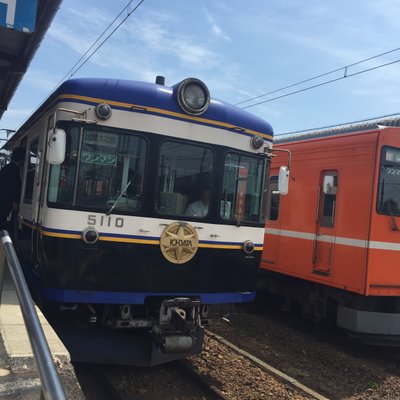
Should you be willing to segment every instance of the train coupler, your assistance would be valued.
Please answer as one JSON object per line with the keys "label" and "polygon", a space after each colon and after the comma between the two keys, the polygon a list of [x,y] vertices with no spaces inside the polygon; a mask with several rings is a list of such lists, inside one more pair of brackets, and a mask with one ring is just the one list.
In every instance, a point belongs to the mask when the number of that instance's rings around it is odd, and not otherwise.
{"label": "train coupler", "polygon": [[166,336],[163,336],[161,340],[161,348],[163,353],[187,353],[191,351],[193,347],[194,343],[194,338],[190,336],[180,335],[170,335]]}
{"label": "train coupler", "polygon": [[206,306],[202,306],[199,300],[182,297],[178,298],[163,300],[159,309],[159,322],[152,327],[152,332],[164,353],[186,353],[190,352],[200,339],[203,328],[203,321],[207,316],[208,311]]}

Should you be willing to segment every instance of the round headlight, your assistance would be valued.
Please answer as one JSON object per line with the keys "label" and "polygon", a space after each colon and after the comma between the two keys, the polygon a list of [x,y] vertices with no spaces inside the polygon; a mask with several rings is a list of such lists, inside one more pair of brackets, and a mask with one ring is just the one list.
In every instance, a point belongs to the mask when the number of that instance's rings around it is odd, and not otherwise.
{"label": "round headlight", "polygon": [[95,228],[89,227],[82,231],[82,238],[85,243],[92,244],[98,241],[99,237],[99,235]]}
{"label": "round headlight", "polygon": [[254,251],[255,247],[253,242],[250,240],[246,240],[243,244],[243,250],[246,254],[250,254]]}
{"label": "round headlight", "polygon": [[195,78],[188,78],[182,82],[179,86],[177,95],[179,104],[183,111],[189,114],[194,115],[199,115],[204,113],[208,108],[210,101],[210,95],[208,89],[205,84],[201,81]]}
{"label": "round headlight", "polygon": [[98,118],[105,120],[110,118],[112,113],[112,109],[111,108],[108,104],[104,103],[100,103],[102,104],[98,104],[95,109],[95,112]]}
{"label": "round headlight", "polygon": [[258,149],[262,147],[264,143],[264,139],[260,136],[256,135],[251,138],[251,146],[256,149]]}

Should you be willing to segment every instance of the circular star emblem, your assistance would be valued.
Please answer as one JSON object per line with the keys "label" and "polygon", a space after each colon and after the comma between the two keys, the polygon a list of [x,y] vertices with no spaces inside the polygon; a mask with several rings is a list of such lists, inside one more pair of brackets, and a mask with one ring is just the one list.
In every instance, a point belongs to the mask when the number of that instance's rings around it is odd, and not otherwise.
{"label": "circular star emblem", "polygon": [[166,227],[163,231],[160,238],[160,246],[162,253],[166,259],[172,263],[178,264],[182,264],[187,262],[194,257],[198,249],[198,235],[194,228],[189,224],[181,222],[174,222]]}

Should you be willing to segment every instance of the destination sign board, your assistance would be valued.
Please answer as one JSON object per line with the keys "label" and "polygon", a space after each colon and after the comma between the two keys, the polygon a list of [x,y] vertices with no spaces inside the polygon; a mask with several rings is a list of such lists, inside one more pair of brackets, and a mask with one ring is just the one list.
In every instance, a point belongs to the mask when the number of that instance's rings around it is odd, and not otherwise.
{"label": "destination sign board", "polygon": [[86,163],[97,164],[111,166],[115,166],[117,163],[117,156],[112,154],[105,154],[90,152],[83,151],[81,155],[81,162]]}

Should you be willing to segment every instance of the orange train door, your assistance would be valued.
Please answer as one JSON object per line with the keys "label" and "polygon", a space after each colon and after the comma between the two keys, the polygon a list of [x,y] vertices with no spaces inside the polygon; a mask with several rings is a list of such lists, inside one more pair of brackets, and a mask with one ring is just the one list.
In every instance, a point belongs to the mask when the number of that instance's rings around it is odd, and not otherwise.
{"label": "orange train door", "polygon": [[313,268],[314,273],[330,276],[333,252],[335,243],[335,226],[337,203],[338,176],[337,171],[325,171],[320,174],[321,176],[318,196],[316,224],[316,233],[314,241]]}

